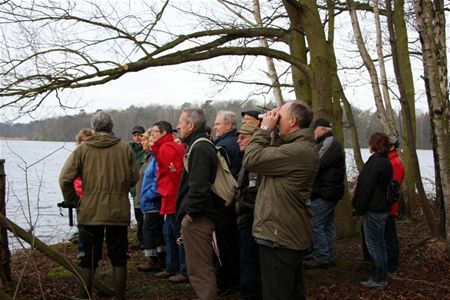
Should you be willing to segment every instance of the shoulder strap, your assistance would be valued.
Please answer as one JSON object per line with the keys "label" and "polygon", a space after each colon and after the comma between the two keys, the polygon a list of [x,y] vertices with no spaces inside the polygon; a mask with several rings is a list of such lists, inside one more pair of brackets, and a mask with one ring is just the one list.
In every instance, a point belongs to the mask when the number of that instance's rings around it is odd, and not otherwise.
{"label": "shoulder strap", "polygon": [[191,152],[195,145],[199,142],[206,142],[210,143],[215,149],[215,146],[212,141],[204,137],[201,137],[194,141],[189,148],[187,153],[185,155],[183,162],[185,168],[188,173],[188,159]]}

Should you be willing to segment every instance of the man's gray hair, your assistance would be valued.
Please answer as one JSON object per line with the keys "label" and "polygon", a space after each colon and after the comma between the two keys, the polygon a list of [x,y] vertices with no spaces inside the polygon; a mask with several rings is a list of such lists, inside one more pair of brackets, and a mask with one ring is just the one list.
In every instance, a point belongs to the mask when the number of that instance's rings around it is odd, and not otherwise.
{"label": "man's gray hair", "polygon": [[218,111],[217,114],[218,117],[222,117],[224,121],[224,123],[231,123],[234,129],[237,125],[237,120],[235,112],[231,111]]}
{"label": "man's gray hair", "polygon": [[186,120],[194,124],[194,127],[197,129],[205,130],[207,121],[206,122],[206,117],[204,111],[198,108],[190,108],[186,109],[183,109],[182,113],[186,113]]}
{"label": "man's gray hair", "polygon": [[290,115],[296,117],[298,125],[298,127],[302,129],[307,128],[309,127],[313,119],[313,112],[309,106],[305,103],[301,101],[291,101],[286,103],[292,103],[290,107]]}
{"label": "man's gray hair", "polygon": [[91,127],[97,132],[112,132],[113,126],[114,124],[112,118],[109,113],[100,110],[94,114],[91,120]]}

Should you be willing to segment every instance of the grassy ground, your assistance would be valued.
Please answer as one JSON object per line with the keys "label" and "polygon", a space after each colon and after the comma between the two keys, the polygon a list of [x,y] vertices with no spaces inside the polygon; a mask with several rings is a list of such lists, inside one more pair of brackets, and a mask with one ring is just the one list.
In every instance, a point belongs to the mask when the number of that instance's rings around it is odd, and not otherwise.
{"label": "grassy ground", "polygon": [[[389,286],[383,290],[369,290],[360,286],[359,282],[368,278],[370,271],[370,264],[358,262],[356,258],[360,256],[360,240],[358,236],[337,241],[337,265],[327,270],[305,270],[304,279],[308,299],[450,299],[450,259],[447,257],[443,241],[429,238],[425,224],[403,221],[398,223],[401,252],[401,265],[398,271],[389,278]],[[75,276],[37,252],[33,251],[17,251],[12,258],[12,268],[14,281],[5,285],[3,290],[11,296],[15,294],[15,299],[75,299],[80,293],[80,284]],[[128,269],[127,299],[194,299],[195,296],[189,284],[172,284],[163,279],[156,279],[151,272],[145,273],[136,270],[136,265],[140,263],[142,256],[142,252],[130,250]],[[98,279],[106,285],[111,287],[111,270],[105,254],[96,275]],[[75,245],[67,243],[53,246],[74,262],[77,253]],[[239,299],[239,292],[220,298],[226,300]],[[96,299],[109,299],[95,295]]]}

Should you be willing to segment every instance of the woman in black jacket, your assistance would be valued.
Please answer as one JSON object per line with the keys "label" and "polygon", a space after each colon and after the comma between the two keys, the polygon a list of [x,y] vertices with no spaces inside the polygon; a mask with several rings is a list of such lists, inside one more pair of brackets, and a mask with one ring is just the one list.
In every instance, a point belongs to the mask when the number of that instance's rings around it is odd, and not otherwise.
{"label": "woman in black jacket", "polygon": [[362,286],[369,287],[385,288],[387,282],[387,262],[386,245],[384,235],[386,221],[389,215],[389,205],[386,198],[386,193],[389,181],[392,179],[392,168],[387,155],[390,147],[388,136],[382,133],[373,133],[369,140],[369,148],[371,155],[365,164],[358,177],[357,185],[354,193],[353,204],[354,214],[358,216],[362,221],[366,244],[373,263],[373,273],[369,280],[361,282]]}

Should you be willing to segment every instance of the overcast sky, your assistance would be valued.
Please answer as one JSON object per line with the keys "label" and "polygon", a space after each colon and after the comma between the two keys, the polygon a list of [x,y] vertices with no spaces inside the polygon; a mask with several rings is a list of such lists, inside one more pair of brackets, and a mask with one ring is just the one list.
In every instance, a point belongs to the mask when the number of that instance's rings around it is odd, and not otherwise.
{"label": "overcast sky", "polygon": [[[39,119],[69,114],[77,114],[81,108],[88,112],[93,112],[99,109],[125,109],[132,105],[137,106],[145,106],[151,103],[168,104],[179,106],[186,102],[197,102],[201,103],[207,100],[220,101],[218,100],[253,99],[262,103],[273,99],[272,93],[262,95],[256,86],[240,84],[231,84],[222,89],[213,82],[205,75],[196,74],[195,70],[199,69],[218,72],[225,70],[229,71],[239,64],[240,57],[223,57],[211,60],[175,66],[151,68],[140,72],[127,74],[116,80],[100,86],[87,88],[80,90],[69,90],[61,92],[60,97],[68,106],[77,107],[73,109],[62,109],[56,99],[51,99],[45,102],[40,109],[28,117],[23,117],[17,121],[22,122],[28,122],[33,119]],[[373,95],[367,75],[361,75],[361,71],[341,70],[340,75],[348,99],[355,106],[362,109],[374,109]],[[348,22],[348,15],[344,14],[336,21],[336,42],[335,46],[339,67],[357,61],[354,65],[360,63],[361,59],[356,52],[356,44],[349,42],[351,35],[351,27]],[[265,59],[261,58],[246,58],[246,65],[249,69],[241,74],[240,80],[255,80],[255,78],[263,78],[266,70]],[[423,84],[420,78],[422,72],[419,64],[417,68],[413,66],[416,80],[416,107],[420,110],[427,111],[427,106],[423,91]],[[284,89],[283,94],[285,100],[293,100],[295,96],[291,89]],[[0,117],[3,122],[10,118],[3,112]],[[392,100],[395,110],[399,107],[398,101]],[[389,69],[392,62],[388,60],[386,64]],[[172,17],[168,20],[181,21]],[[283,72],[282,66],[278,71]],[[266,76],[264,82],[268,81]]]}

